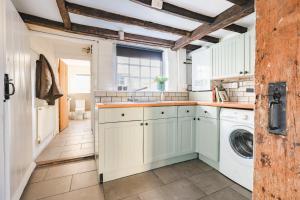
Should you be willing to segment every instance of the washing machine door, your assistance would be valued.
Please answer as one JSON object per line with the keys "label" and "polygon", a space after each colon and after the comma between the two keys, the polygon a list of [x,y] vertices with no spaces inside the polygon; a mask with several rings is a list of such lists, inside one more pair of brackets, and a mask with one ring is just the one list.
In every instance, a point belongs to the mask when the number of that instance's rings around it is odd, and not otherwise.
{"label": "washing machine door", "polygon": [[253,134],[247,130],[240,128],[232,131],[229,136],[229,142],[231,147],[236,154],[241,157],[247,159],[253,159]]}

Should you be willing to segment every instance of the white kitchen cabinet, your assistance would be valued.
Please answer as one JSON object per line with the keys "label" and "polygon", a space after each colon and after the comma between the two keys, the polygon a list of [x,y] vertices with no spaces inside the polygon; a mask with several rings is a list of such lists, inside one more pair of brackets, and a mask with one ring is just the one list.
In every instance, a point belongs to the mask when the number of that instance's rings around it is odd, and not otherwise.
{"label": "white kitchen cabinet", "polygon": [[195,152],[195,117],[182,117],[178,118],[178,145],[177,147],[178,155],[182,155]]}
{"label": "white kitchen cabinet", "polygon": [[131,122],[124,122],[101,124],[99,126],[99,132],[101,136],[100,140],[104,142],[98,146],[104,145],[104,156],[103,161],[104,175],[116,174],[120,172],[128,171],[134,168],[141,166],[143,163],[143,126],[142,121],[135,121]]}
{"label": "white kitchen cabinet", "polygon": [[256,45],[256,35],[255,28],[252,28],[251,30],[246,33],[245,34],[245,75],[253,75],[255,70],[255,55],[256,49],[255,51]]}
{"label": "white kitchen cabinet", "polygon": [[144,163],[146,164],[154,162],[163,160],[174,157],[176,155],[177,139],[177,118],[170,118],[168,119],[148,120],[144,122]]}
{"label": "white kitchen cabinet", "polygon": [[217,44],[212,47],[212,59],[213,57],[212,66],[212,79],[216,79],[239,76],[244,74],[245,51],[245,36],[242,34],[235,37],[221,42]]}
{"label": "white kitchen cabinet", "polygon": [[192,52],[192,90],[195,91],[200,91],[211,90],[212,67],[212,51],[209,47],[209,49],[200,49]]}
{"label": "white kitchen cabinet", "polygon": [[218,162],[219,158],[219,122],[218,120],[213,118],[197,117],[196,121],[196,128],[197,134],[196,138],[197,142],[196,148],[198,153],[203,156],[213,161],[214,161]]}

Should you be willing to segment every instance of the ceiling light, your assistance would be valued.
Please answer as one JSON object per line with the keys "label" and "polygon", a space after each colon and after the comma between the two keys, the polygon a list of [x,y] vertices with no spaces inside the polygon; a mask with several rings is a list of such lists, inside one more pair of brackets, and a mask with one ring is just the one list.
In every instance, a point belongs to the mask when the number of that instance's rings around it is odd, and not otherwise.
{"label": "ceiling light", "polygon": [[152,0],[151,6],[157,9],[162,9],[163,5],[163,0]]}

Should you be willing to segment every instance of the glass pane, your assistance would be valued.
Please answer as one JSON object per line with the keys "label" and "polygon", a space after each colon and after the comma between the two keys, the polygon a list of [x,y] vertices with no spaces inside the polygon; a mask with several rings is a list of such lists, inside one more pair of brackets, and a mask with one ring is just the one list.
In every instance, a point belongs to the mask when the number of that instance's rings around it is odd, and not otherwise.
{"label": "glass pane", "polygon": [[236,129],[238,130],[233,131],[230,136],[230,144],[233,150],[240,156],[245,158],[249,158],[249,159],[253,158],[253,135],[249,132],[245,130],[240,129]]}
{"label": "glass pane", "polygon": [[160,67],[161,65],[161,61],[159,60],[151,60],[151,66],[156,67]]}
{"label": "glass pane", "polygon": [[130,58],[126,57],[119,56],[117,57],[118,63],[124,63],[128,64],[129,63],[129,59]]}
{"label": "glass pane", "polygon": [[118,74],[121,74],[128,75],[128,65],[124,64],[118,64],[117,70]]}
{"label": "glass pane", "polygon": [[141,67],[141,77],[145,77],[150,78],[150,67]]}
{"label": "glass pane", "polygon": [[138,58],[130,58],[130,64],[139,65],[140,63],[140,59]]}
{"label": "glass pane", "polygon": [[151,90],[153,91],[157,91],[157,83],[153,81],[151,83]]}
{"label": "glass pane", "polygon": [[130,66],[130,76],[133,77],[140,77],[140,67],[136,66]]}
{"label": "glass pane", "polygon": [[150,87],[150,79],[141,79],[141,87],[147,87],[145,86]]}
{"label": "glass pane", "polygon": [[140,88],[139,79],[140,78],[130,78],[129,83],[129,88],[135,90],[133,89],[137,89]]}
{"label": "glass pane", "polygon": [[141,60],[141,65],[146,66],[150,66],[150,59],[144,59],[146,58],[142,59]]}
{"label": "glass pane", "polygon": [[152,67],[151,70],[151,77],[154,78],[160,75],[161,75],[161,69],[157,67]]}

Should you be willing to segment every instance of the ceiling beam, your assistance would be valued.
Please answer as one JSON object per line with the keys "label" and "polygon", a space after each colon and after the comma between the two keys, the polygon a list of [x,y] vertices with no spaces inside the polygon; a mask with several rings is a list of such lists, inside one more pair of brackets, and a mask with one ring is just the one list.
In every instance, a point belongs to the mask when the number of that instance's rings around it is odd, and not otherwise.
{"label": "ceiling beam", "polygon": [[[163,6],[161,10],[160,11],[170,14],[188,19],[199,22],[204,23],[212,23],[217,19],[214,17],[212,17],[204,15],[185,9],[166,2],[163,2]],[[231,31],[240,33],[244,33],[247,32],[247,28],[239,25],[233,24],[231,25],[229,25],[222,28],[229,31]],[[131,1],[153,8],[151,5],[152,0],[131,0]]]}
{"label": "ceiling beam", "polygon": [[[79,34],[81,35],[97,37],[106,39],[119,40],[119,35],[118,31],[89,26],[78,24],[73,23],[70,29],[66,28],[63,23],[27,14],[23,13],[19,13],[21,17],[26,24],[30,24],[49,28],[70,33]],[[175,41],[156,38],[128,33],[124,33],[124,41],[144,44],[163,47],[170,48],[175,45]],[[194,49],[199,48],[202,46],[194,45],[187,45],[186,48],[189,49]]]}
{"label": "ceiling beam", "polygon": [[[113,22],[123,23],[126,24],[139,26],[148,29],[164,32],[175,34],[175,35],[186,36],[191,34],[191,32],[184,30],[171,27],[147,21],[142,20],[135,18],[125,16],[109,12],[102,10],[84,6],[72,3],[66,1],[66,7],[68,11],[69,12],[80,15],[94,18],[108,21]],[[217,43],[219,42],[219,38],[214,37],[210,36],[205,36],[201,39],[204,41],[212,43]]]}
{"label": "ceiling beam", "polygon": [[248,4],[248,0],[226,0],[234,4],[241,6],[246,4],[247,2]]}
{"label": "ceiling beam", "polygon": [[215,21],[213,23],[209,24],[204,24],[195,29],[190,36],[184,36],[178,40],[177,40],[173,49],[174,50],[176,50],[183,47],[191,42],[195,40],[197,40],[206,35],[222,28],[231,24],[237,20],[238,20],[254,12],[254,0],[250,0],[248,3],[242,6],[235,5],[224,11],[216,17]]}
{"label": "ceiling beam", "polygon": [[70,29],[72,24],[71,23],[70,17],[65,5],[65,1],[63,0],[56,0],[59,11],[65,28]]}

